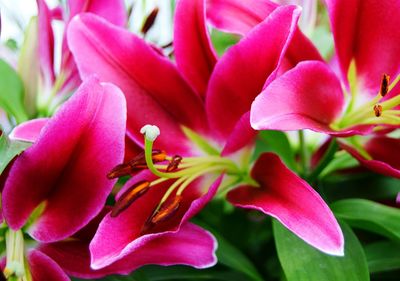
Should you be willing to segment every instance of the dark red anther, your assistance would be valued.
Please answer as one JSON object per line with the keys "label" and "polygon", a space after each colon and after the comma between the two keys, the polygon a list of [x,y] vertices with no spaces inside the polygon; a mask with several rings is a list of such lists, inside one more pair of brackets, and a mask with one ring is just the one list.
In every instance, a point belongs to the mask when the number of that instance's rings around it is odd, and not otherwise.
{"label": "dark red anther", "polygon": [[[144,152],[141,152],[141,153],[134,157],[133,159],[126,163],[120,164],[114,167],[107,175],[108,179],[120,178],[118,177],[126,176],[143,169],[147,169],[147,166]],[[152,159],[154,163],[165,161],[165,160],[167,156],[166,152],[163,150],[153,149],[152,154]]]}
{"label": "dark red anther", "polygon": [[386,74],[383,74],[380,88],[380,93],[383,98],[386,94],[387,94],[389,90],[389,86],[390,76]]}
{"label": "dark red anther", "polygon": [[111,213],[111,217],[115,217],[117,216],[126,209],[135,201],[140,197],[146,193],[150,187],[150,182],[146,181],[142,181],[138,182],[132,186],[122,194],[112,209]]}
{"label": "dark red anther", "polygon": [[172,159],[168,165],[166,169],[167,172],[171,172],[176,170],[181,162],[182,161],[182,157],[178,155],[175,155]]}
{"label": "dark red anther", "polygon": [[376,104],[373,109],[374,109],[375,115],[376,117],[380,117],[382,114],[383,109],[381,105],[377,104]]}
{"label": "dark red anther", "polygon": [[143,227],[141,231],[141,234],[147,233],[150,230],[158,223],[162,222],[169,219],[174,216],[179,208],[182,197],[183,196],[178,195],[173,198],[173,199],[163,203],[159,209],[159,210],[153,212],[151,216],[148,218]]}
{"label": "dark red anther", "polygon": [[144,34],[146,34],[154,24],[155,21],[159,11],[159,8],[157,7],[156,6],[148,16],[145,21],[142,27],[141,32]]}

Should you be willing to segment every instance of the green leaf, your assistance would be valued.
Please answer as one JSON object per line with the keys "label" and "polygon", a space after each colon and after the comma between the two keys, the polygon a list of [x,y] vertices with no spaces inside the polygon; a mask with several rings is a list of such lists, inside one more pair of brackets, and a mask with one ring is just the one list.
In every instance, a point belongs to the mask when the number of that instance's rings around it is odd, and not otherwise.
{"label": "green leaf", "polygon": [[295,160],[295,156],[286,134],[279,131],[275,131],[270,130],[266,131],[262,131],[259,133],[256,145],[256,152],[255,158],[258,158],[259,155],[264,152],[273,152],[279,155],[283,162],[291,169],[297,171],[297,166]]}
{"label": "green leaf", "polygon": [[273,225],[276,245],[279,259],[283,268],[286,277],[288,281],[332,281],[343,280],[362,281],[369,280],[369,274],[366,259],[361,245],[351,229],[346,224],[342,223],[341,226],[345,239],[345,257],[339,257],[331,256],[323,253],[307,244],[284,227],[278,221],[274,220]]}
{"label": "green leaf", "polygon": [[382,241],[378,242],[365,246],[364,248],[368,264],[369,270],[371,273],[375,273],[392,270],[400,269],[400,244],[396,242],[392,241]]}
{"label": "green leaf", "polygon": [[216,253],[219,263],[224,265],[237,271],[241,272],[251,278],[251,280],[262,281],[263,279],[260,275],[255,267],[249,259],[238,249],[217,232],[201,221],[195,220],[196,224],[201,226],[208,230],[214,235],[218,242],[218,248]]}
{"label": "green leaf", "polygon": [[23,151],[29,147],[32,143],[19,141],[11,140],[4,134],[3,133],[0,137],[0,176],[4,170],[16,155],[18,155]]}
{"label": "green leaf", "polygon": [[0,59],[0,107],[8,113],[15,117],[18,123],[28,120],[26,114],[24,110],[23,101],[23,86],[22,82],[20,78],[13,68],[8,65],[4,60]]}
{"label": "green leaf", "polygon": [[400,240],[400,209],[391,207],[371,201],[363,199],[346,199],[335,202],[331,206],[331,208],[337,217],[343,219],[352,226],[366,230],[383,235],[392,239]]}

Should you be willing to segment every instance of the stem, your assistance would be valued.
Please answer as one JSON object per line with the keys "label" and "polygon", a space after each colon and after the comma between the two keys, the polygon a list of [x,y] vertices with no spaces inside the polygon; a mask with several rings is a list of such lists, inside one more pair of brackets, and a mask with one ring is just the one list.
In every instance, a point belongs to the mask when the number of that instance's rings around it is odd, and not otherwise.
{"label": "stem", "polygon": [[299,130],[301,131],[298,131],[300,150],[299,148],[300,157],[301,169],[302,167],[303,174],[307,174],[308,170],[309,158],[305,141],[304,131],[303,130]]}
{"label": "stem", "polygon": [[329,146],[324,155],[316,167],[311,173],[308,177],[308,182],[311,183],[315,181],[323,170],[324,170],[332,160],[338,148],[337,140],[333,137],[329,145]]}

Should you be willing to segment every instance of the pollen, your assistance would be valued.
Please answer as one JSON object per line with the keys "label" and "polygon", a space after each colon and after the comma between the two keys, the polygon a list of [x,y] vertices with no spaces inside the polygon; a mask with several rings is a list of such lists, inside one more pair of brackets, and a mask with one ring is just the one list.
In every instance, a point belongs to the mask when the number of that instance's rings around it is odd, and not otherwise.
{"label": "pollen", "polygon": [[380,104],[376,104],[373,109],[376,117],[380,117],[382,114],[383,109],[381,105]]}
{"label": "pollen", "polygon": [[160,209],[153,214],[150,221],[152,224],[156,224],[164,221],[172,217],[176,213],[179,208],[182,198],[182,196],[176,195],[170,202],[166,202],[162,205],[161,205]]}
{"label": "pollen", "polygon": [[172,159],[168,165],[166,169],[167,172],[171,172],[177,170],[183,158],[181,156],[177,155],[175,155]]}
{"label": "pollen", "polygon": [[150,186],[150,182],[148,181],[139,181],[133,185],[126,191],[123,193],[114,206],[111,212],[111,217],[115,217],[125,210],[135,201],[143,195],[149,190]]}
{"label": "pollen", "polygon": [[380,88],[380,95],[383,97],[387,94],[389,90],[389,86],[390,76],[386,74],[383,74]]}

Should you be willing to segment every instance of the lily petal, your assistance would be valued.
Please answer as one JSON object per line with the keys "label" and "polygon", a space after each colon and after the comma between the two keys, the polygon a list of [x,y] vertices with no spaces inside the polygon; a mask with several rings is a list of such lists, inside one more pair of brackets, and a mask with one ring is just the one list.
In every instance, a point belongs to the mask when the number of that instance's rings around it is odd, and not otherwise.
{"label": "lily petal", "polygon": [[55,243],[41,245],[40,250],[48,255],[58,263],[70,275],[82,278],[98,278],[112,274],[128,274],[132,271],[142,266],[149,264],[155,264],[167,266],[172,265],[186,265],[198,268],[205,268],[215,265],[216,261],[215,253],[217,245],[215,238],[210,233],[195,225],[190,223],[184,223],[179,231],[161,236],[150,241],[142,247],[136,249],[131,253],[120,260],[110,265],[100,269],[95,270],[90,268],[90,254],[86,243],[79,241],[66,241]]}
{"label": "lily petal", "polygon": [[252,127],[257,130],[269,129],[274,130],[291,130],[310,129],[318,132],[329,133],[336,133],[329,126],[341,113],[344,103],[344,95],[342,91],[340,82],[334,73],[324,63],[315,61],[309,61],[300,63],[294,68],[285,73],[270,84],[254,101],[251,108],[251,115],[250,119]]}
{"label": "lily petal", "polygon": [[39,136],[41,131],[43,128],[47,123],[49,119],[50,118],[40,118],[36,119],[30,120],[21,124],[14,128],[12,132],[10,133],[9,138],[11,139],[30,142],[35,142]]}
{"label": "lily petal", "polygon": [[286,167],[279,158],[278,156],[272,153],[263,153],[256,163],[252,171],[252,177],[261,185],[258,188],[245,186],[235,189],[228,193],[228,200],[236,206],[244,208],[255,209],[272,216],[277,219],[290,230],[309,244],[318,249],[326,253],[333,255],[344,255],[344,239],[339,225],[330,209],[316,191],[304,181]]}
{"label": "lily petal", "polygon": [[268,18],[253,29],[237,44],[231,47],[218,62],[210,79],[206,102],[207,112],[211,126],[224,140],[228,137],[239,120],[249,109],[253,100],[261,91],[267,79],[273,79],[287,45],[296,26],[301,11],[294,6],[284,6],[276,9]]}
{"label": "lily petal", "polygon": [[[251,29],[261,22],[280,6],[279,5],[268,0],[207,0],[207,17],[215,27],[224,31],[244,35],[248,33]],[[305,60],[322,60],[322,58],[318,51],[311,41],[296,27],[292,41],[289,45],[286,53],[287,65],[293,67],[299,62]]]}
{"label": "lily petal", "polygon": [[400,61],[400,30],[398,27],[400,24],[400,2],[389,0],[376,1],[372,0],[356,1],[334,0],[326,0],[334,38],[336,51],[338,55],[341,67],[343,77],[347,77],[347,72],[351,61],[354,57],[356,63],[357,73],[365,87],[375,96],[378,92],[382,75],[385,73],[394,78],[400,73],[400,65],[396,62]]}
{"label": "lily petal", "polygon": [[[185,155],[190,148],[187,140],[181,129],[180,125],[184,125],[194,129],[202,130],[205,125],[205,115],[204,108],[200,99],[191,89],[182,78],[176,68],[167,58],[162,56],[138,37],[121,28],[114,26],[97,16],[90,14],[82,14],[77,16],[72,20],[68,32],[68,42],[77,63],[81,76],[86,77],[94,73],[98,75],[102,81],[111,82],[120,87],[126,96],[128,109],[127,131],[130,136],[139,144],[143,145],[143,137],[140,133],[141,127],[147,124],[154,124],[158,126],[162,133],[157,140],[158,145],[170,153],[176,153]],[[177,140],[171,143],[171,139]]]}
{"label": "lily petal", "polygon": [[36,142],[17,158],[9,173],[2,196],[3,202],[3,213],[8,225],[14,229],[19,229],[27,222],[28,218],[34,209],[44,202],[44,210],[29,229],[30,234],[37,240],[48,242],[65,238],[78,230],[95,216],[102,208],[114,182],[107,179],[106,174],[116,165],[122,161],[124,152],[123,140],[124,140],[126,113],[124,97],[118,88],[110,84],[100,84],[97,79],[92,78],[85,82],[78,90],[49,121],[45,126]]}
{"label": "lily petal", "polygon": [[[152,240],[170,233],[174,233],[178,231],[181,225],[192,217],[202,209],[206,203],[212,199],[221,181],[222,176],[212,184],[207,193],[203,194],[197,187],[204,186],[199,184],[196,185],[192,184],[186,189],[182,195],[183,199],[177,212],[174,217],[163,223],[148,233],[142,233],[144,225],[153,212],[171,183],[170,182],[151,188],[124,211],[116,217],[112,218],[109,214],[103,219],[90,245],[92,267],[97,269],[105,267],[121,259],[143,247]],[[142,179],[149,179],[145,172],[136,176],[132,181],[128,181],[126,185],[119,194],[123,193],[129,185]],[[117,237],[114,233],[118,233]]]}
{"label": "lily petal", "polygon": [[391,177],[400,178],[400,162],[398,158],[397,152],[400,148],[400,139],[391,138],[384,136],[377,136],[368,141],[364,146],[365,149],[372,158],[371,161],[365,158],[355,149],[343,143],[340,143],[340,146],[352,155],[355,159],[359,161],[361,165],[365,167],[374,172]]}
{"label": "lily petal", "polygon": [[31,250],[27,256],[28,262],[32,276],[32,280],[35,281],[49,280],[56,281],[68,281],[70,280],[63,270],[62,270],[58,264],[42,252],[35,250]]}
{"label": "lily petal", "polygon": [[200,96],[204,97],[210,77],[217,59],[216,54],[212,46],[211,41],[205,23],[205,0],[179,0],[176,5],[174,21],[174,52],[178,68],[184,77]]}

